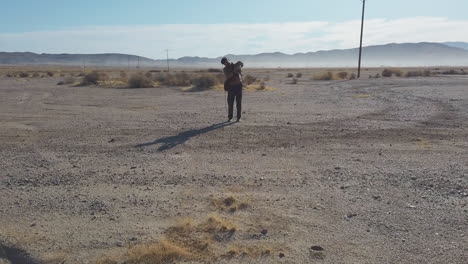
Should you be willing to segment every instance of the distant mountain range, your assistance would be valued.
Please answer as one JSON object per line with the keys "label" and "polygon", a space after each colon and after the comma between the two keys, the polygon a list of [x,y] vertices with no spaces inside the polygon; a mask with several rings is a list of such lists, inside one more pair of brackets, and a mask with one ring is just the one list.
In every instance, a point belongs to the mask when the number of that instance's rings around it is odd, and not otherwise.
{"label": "distant mountain range", "polygon": [[[409,43],[368,46],[363,48],[363,65],[367,67],[388,66],[468,66],[468,43],[462,42],[456,42],[436,43],[425,42],[421,43]],[[146,67],[166,67],[167,60],[155,60],[139,56],[113,53],[107,54],[39,54],[28,52],[0,52],[0,64],[7,65],[56,65],[93,66]],[[264,53],[253,55],[225,55],[232,61],[242,60],[247,67],[347,67],[356,65],[359,49],[350,49],[321,51],[295,54],[290,55],[278,52],[272,53]],[[220,57],[214,58],[192,57],[184,57],[177,59],[170,59],[169,62],[172,67],[220,67]]]}

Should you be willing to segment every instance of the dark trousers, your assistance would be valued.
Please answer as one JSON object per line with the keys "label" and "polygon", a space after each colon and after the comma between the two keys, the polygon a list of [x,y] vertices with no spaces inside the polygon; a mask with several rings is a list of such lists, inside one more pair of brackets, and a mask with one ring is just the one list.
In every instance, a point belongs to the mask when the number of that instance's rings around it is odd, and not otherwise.
{"label": "dark trousers", "polygon": [[227,100],[228,104],[228,119],[232,119],[233,117],[233,113],[234,101],[236,101],[237,115],[237,119],[241,119],[241,115],[242,111],[241,107],[242,101],[242,91],[238,92],[233,92],[229,91],[228,94]]}

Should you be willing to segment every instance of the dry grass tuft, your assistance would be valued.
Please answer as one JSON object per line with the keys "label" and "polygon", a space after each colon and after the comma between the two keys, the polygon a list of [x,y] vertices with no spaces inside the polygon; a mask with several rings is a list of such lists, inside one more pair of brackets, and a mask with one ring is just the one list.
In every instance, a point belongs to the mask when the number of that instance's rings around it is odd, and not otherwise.
{"label": "dry grass tuft", "polygon": [[394,75],[397,77],[401,77],[403,74],[403,72],[399,69],[398,68],[394,69],[387,69],[387,68],[382,71],[382,76],[385,77],[392,77]]}

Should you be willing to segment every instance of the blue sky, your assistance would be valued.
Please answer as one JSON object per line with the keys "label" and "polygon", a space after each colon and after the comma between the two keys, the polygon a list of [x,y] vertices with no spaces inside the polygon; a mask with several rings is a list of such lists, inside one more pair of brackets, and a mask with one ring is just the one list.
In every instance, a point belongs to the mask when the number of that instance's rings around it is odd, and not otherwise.
{"label": "blue sky", "polygon": [[[16,0],[2,2],[2,23],[0,23],[0,51],[25,51],[59,53],[63,52],[84,53],[112,52],[131,53],[154,58],[164,57],[163,50],[167,47],[173,50],[173,56],[219,56],[228,53],[252,53],[278,51],[290,53],[312,51],[320,49],[347,48],[356,46],[356,37],[359,33],[359,25],[355,24],[360,20],[361,0],[243,0],[228,1],[224,0],[177,0],[167,1],[145,0],[83,0],[79,1],[57,0]],[[365,44],[382,44],[386,42],[429,41],[468,41],[466,32],[468,17],[468,0],[448,0],[444,1],[426,0],[367,0],[366,19],[367,19]],[[224,44],[226,39],[232,40],[236,46],[230,47]],[[399,27],[400,33],[393,27]]]}

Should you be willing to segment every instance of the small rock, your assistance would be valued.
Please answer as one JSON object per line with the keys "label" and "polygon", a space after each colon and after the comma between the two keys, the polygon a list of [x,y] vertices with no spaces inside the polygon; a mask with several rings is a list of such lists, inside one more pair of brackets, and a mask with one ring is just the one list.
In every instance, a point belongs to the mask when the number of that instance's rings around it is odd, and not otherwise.
{"label": "small rock", "polygon": [[282,258],[286,257],[285,256],[285,254],[281,252],[280,254],[279,252],[279,257]]}
{"label": "small rock", "polygon": [[311,250],[316,251],[324,251],[324,249],[320,246],[313,246],[312,245]]}
{"label": "small rock", "polygon": [[268,232],[268,230],[266,229],[262,229],[261,234],[265,236]]}
{"label": "small rock", "polygon": [[119,241],[114,244],[118,247],[123,247],[124,245],[124,243]]}
{"label": "small rock", "polygon": [[113,138],[108,141],[110,143],[115,142],[115,139]]}
{"label": "small rock", "polygon": [[135,166],[133,166],[129,169],[133,169],[131,170],[138,168]]}
{"label": "small rock", "polygon": [[263,156],[267,156],[264,152],[262,155]]}
{"label": "small rock", "polygon": [[333,168],[336,170],[340,170],[342,168],[338,167]]}
{"label": "small rock", "polygon": [[37,224],[36,223],[32,223],[31,226],[31,227],[35,227]]}
{"label": "small rock", "polygon": [[137,241],[137,238],[136,237],[132,237],[128,240],[133,241]]}

